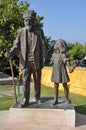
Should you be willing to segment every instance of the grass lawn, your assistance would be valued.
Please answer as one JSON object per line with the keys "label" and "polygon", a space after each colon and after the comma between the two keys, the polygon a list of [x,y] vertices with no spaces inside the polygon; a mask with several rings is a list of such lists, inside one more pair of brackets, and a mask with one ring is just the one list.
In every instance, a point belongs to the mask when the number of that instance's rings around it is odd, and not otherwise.
{"label": "grass lawn", "polygon": [[[79,95],[71,93],[70,92],[70,97],[72,101],[75,108],[75,111],[79,113],[84,114],[86,115],[86,96]],[[8,110],[15,102],[15,100],[14,96],[2,96],[4,97],[0,97],[0,111],[4,110]],[[41,97],[53,97],[54,95],[53,96],[54,89],[50,87],[47,87],[42,85],[41,92]],[[9,86],[0,86],[0,90],[4,90],[2,91],[7,90],[14,89]],[[60,97],[64,97],[64,92],[63,91],[59,91],[59,95]],[[31,98],[35,97],[34,96],[34,91],[35,90],[31,89]]]}

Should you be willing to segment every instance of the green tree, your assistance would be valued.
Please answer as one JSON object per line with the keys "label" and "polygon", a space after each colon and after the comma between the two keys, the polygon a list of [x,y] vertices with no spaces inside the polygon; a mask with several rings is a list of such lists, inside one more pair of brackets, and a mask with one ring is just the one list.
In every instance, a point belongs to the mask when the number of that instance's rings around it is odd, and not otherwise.
{"label": "green tree", "polygon": [[84,58],[86,55],[86,42],[83,46],[83,48]]}
{"label": "green tree", "polygon": [[37,15],[36,20],[36,26],[39,26],[37,27],[42,28],[43,27],[43,23],[41,21],[45,18],[42,16]]}
{"label": "green tree", "polygon": [[0,70],[3,70],[4,66],[6,66],[8,64],[7,60],[3,57],[3,53],[6,48],[7,52],[12,45],[13,43],[14,38],[15,39],[17,32],[18,29],[23,26],[23,20],[22,15],[25,9],[26,10],[29,6],[29,4],[27,3],[20,2],[20,4],[18,0],[0,0]]}
{"label": "green tree", "polygon": [[80,60],[83,58],[84,54],[83,49],[83,45],[80,43],[76,42],[75,44],[68,44],[68,52],[70,59],[72,65],[73,63],[73,61],[77,59]]}
{"label": "green tree", "polygon": [[45,37],[46,49],[46,65],[49,65],[52,54],[54,50],[54,45],[56,41],[51,39],[51,37]]}
{"label": "green tree", "polygon": [[0,3],[0,40],[1,38],[0,46],[1,44],[3,48],[2,48],[3,50],[4,46],[7,48],[11,47],[12,45],[13,40],[15,39],[18,28],[22,27],[23,25],[23,20],[22,15],[25,9],[26,10],[29,6],[29,5],[28,3],[24,3],[22,2],[18,3],[18,0],[1,0]]}

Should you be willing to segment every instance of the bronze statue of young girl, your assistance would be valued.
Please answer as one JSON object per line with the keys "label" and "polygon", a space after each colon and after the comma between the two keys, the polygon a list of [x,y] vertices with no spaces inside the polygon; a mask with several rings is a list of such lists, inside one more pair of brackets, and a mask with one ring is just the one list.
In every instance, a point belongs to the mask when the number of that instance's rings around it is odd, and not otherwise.
{"label": "bronze statue of young girl", "polygon": [[58,104],[58,93],[59,83],[62,83],[63,85],[65,97],[65,101],[68,103],[71,103],[71,100],[69,98],[69,89],[67,85],[67,82],[71,81],[70,80],[67,72],[66,65],[68,66],[69,72],[72,72],[73,71],[73,67],[71,67],[69,63],[69,59],[66,53],[67,49],[67,45],[65,41],[61,39],[57,40],[57,41],[54,47],[54,53],[52,54],[51,61],[53,64],[53,69],[52,74],[51,81],[54,82],[54,101],[53,105]]}

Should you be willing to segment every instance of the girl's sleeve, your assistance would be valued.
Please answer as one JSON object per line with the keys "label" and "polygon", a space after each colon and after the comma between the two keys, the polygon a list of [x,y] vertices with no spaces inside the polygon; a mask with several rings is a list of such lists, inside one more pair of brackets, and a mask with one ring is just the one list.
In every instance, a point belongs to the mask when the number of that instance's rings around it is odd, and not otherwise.
{"label": "girl's sleeve", "polygon": [[69,57],[64,53],[62,53],[62,57],[61,55],[63,63],[66,64],[66,62],[69,62]]}

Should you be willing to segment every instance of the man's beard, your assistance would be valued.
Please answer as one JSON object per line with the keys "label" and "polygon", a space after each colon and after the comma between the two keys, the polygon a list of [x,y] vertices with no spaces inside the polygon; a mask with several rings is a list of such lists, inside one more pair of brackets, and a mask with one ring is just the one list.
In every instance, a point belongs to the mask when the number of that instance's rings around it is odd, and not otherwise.
{"label": "man's beard", "polygon": [[29,27],[29,25],[25,27],[31,32],[33,30],[33,26],[31,24]]}

